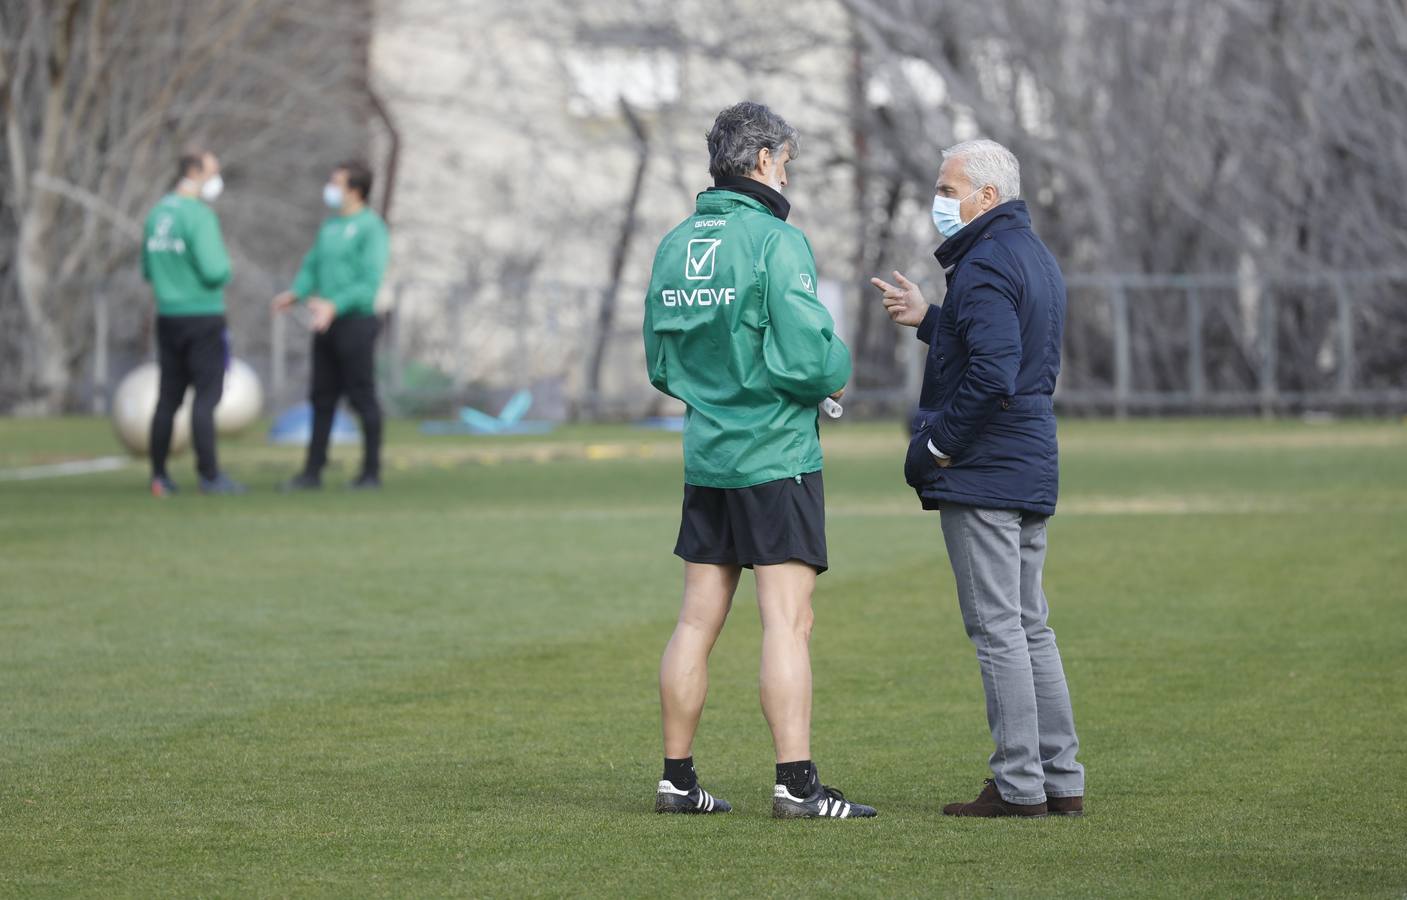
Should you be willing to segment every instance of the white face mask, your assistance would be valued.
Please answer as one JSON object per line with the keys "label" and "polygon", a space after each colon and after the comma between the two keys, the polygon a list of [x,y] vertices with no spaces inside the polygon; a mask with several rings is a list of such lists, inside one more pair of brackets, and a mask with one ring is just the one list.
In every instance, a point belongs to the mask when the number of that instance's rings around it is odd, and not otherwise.
{"label": "white face mask", "polygon": [[222,193],[223,189],[223,181],[221,175],[217,173],[202,184],[199,191],[202,198],[208,202],[212,202],[218,198]]}
{"label": "white face mask", "polygon": [[323,189],[323,202],[329,209],[336,210],[340,210],[343,204],[344,198],[344,192],[342,188],[332,183],[327,183]]}
{"label": "white face mask", "polygon": [[980,192],[980,187],[966,197],[959,199],[945,197],[935,194],[932,209],[932,217],[935,227],[944,238],[952,237],[966,225],[961,219],[960,208],[962,202]]}

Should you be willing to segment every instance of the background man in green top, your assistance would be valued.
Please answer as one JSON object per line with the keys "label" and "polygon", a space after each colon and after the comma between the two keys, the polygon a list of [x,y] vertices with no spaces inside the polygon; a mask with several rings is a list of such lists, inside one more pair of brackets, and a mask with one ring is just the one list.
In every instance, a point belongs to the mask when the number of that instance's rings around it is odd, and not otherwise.
{"label": "background man in green top", "polygon": [[195,386],[192,426],[200,491],[217,494],[243,493],[244,487],[221,473],[217,464],[214,410],[221,397],[228,355],[223,288],[231,278],[231,266],[215,212],[209,205],[223,190],[219,161],[212,152],[192,152],[180,157],[177,186],[157,203],[146,219],[141,257],[143,276],[152,285],[157,307],[156,335],[160,373],[159,397],[150,432],[151,492],[160,498],[177,492],[166,468],[174,418],[189,387]]}
{"label": "background man in green top", "polygon": [[388,233],[383,219],[367,205],[373,175],[365,163],[351,161],[338,164],[324,188],[323,202],[336,213],[323,223],[313,246],[305,258],[291,289],[273,298],[276,313],[304,301],[310,310],[313,329],[311,403],[313,410],[313,426],[304,471],[284,484],[287,490],[320,489],[335,410],[341,396],[345,395],[360,418],[364,443],[361,473],[348,486],[359,489],[380,487],[380,449],[382,437],[382,416],[375,388],[374,345],[379,326],[373,305],[388,261]]}
{"label": "background man in green top", "polygon": [[819,781],[810,751],[812,594],[817,574],[827,567],[817,403],[840,394],[851,373],[850,355],[816,294],[817,278],[811,247],[801,231],[785,222],[791,206],[779,191],[787,184],[786,164],[798,153],[798,132],[765,106],[744,101],[720,112],[707,139],[714,187],[698,195],[696,211],[666,236],[657,251],[645,306],[643,333],[651,384],[688,405],[683,439],[685,484],[681,527],[675,551],[686,563],[682,611],[661,662],[660,681],[665,761],[655,800],[657,812],[726,813],[731,805],[701,789],[692,765],[692,745],[707,691],[707,659],[727,617],[743,566],[754,568],[763,629],[761,700],[777,753],[772,815],[785,818],[854,818],[875,816],[874,808],[851,802]]}

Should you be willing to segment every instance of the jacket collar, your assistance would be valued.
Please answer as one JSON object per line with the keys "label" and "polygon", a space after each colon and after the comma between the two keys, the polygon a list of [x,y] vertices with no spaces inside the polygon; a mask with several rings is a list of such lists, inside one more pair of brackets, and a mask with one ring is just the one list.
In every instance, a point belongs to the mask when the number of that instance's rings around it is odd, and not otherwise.
{"label": "jacket collar", "polygon": [[789,215],[790,203],[780,192],[754,179],[741,176],[725,176],[715,179],[715,186],[703,193],[726,192],[741,195],[757,202],[764,209],[780,220],[785,221]]}
{"label": "jacket collar", "polygon": [[958,232],[944,241],[933,254],[944,269],[950,269],[963,259],[977,242],[1001,231],[1030,227],[1030,217],[1026,203],[1020,199],[1000,204],[967,224]]}

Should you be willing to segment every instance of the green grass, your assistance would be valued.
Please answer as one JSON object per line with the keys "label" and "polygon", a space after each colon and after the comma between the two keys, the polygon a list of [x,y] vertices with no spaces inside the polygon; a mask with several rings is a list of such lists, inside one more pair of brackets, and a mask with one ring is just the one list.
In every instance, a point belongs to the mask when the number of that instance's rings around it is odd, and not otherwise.
{"label": "green grass", "polygon": [[[1194,422],[1065,423],[1063,511],[1052,522],[1047,584],[1067,665],[1089,778],[1086,818],[1027,822],[944,820],[940,803],[976,795],[990,750],[976,665],[961,626],[936,516],[921,513],[901,480],[898,428],[844,424],[826,431],[832,570],[819,581],[815,640],[815,755],[827,780],[882,811],[876,821],[779,823],[768,819],[772,758],[755,691],[759,626],[748,585],[713,657],[711,693],[695,755],[708,786],[738,807],[729,817],[666,820],[649,812],[660,758],[654,672],[677,610],[681,566],[671,555],[681,480],[676,436],[606,428],[567,430],[549,439],[422,439],[406,424],[392,429],[387,491],[279,497],[270,486],[294,468],[299,454],[248,438],[221,447],[230,470],[259,489],[245,498],[151,500],[139,465],[120,472],[0,484],[0,894],[19,896],[861,895],[880,896],[1384,896],[1407,893],[1407,427],[1397,423]],[[0,420],[0,470],[114,452],[104,422]],[[188,457],[173,470],[190,485]]]}

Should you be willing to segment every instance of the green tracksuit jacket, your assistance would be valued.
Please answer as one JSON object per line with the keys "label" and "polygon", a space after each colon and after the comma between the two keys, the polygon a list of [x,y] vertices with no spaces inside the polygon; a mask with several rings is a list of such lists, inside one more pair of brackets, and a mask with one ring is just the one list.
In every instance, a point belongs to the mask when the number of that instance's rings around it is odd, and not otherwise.
{"label": "green tracksuit jacket", "polygon": [[224,315],[223,287],[231,278],[231,267],[216,215],[211,207],[199,199],[171,193],[161,199],[146,218],[141,258],[143,275],[151,285],[156,298],[158,314],[162,316]]}
{"label": "green tracksuit jacket", "polygon": [[311,249],[306,256],[291,289],[300,301],[314,295],[330,301],[336,306],[338,316],[374,314],[375,301],[386,267],[389,253],[387,228],[381,217],[368,206],[349,216],[333,216],[324,222]]}
{"label": "green tracksuit jacket", "polygon": [[688,404],[683,440],[686,483],[707,487],[740,488],[817,471],[822,467],[817,404],[846,384],[852,371],[849,351],[834,333],[834,321],[817,298],[815,261],[804,233],[775,217],[760,201],[727,190],[700,193],[695,214],[668,233],[658,248],[645,305],[643,332],[649,379],[656,388]]}

